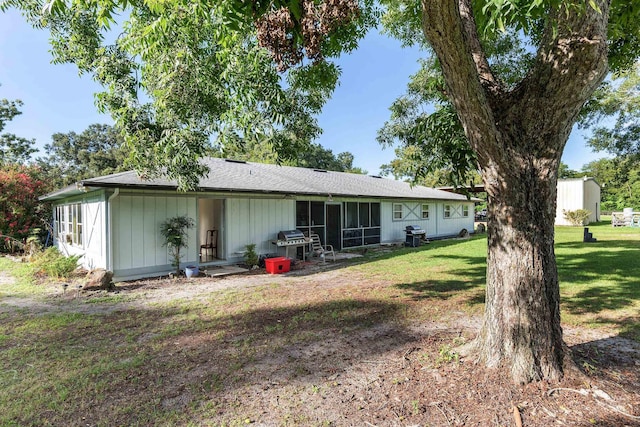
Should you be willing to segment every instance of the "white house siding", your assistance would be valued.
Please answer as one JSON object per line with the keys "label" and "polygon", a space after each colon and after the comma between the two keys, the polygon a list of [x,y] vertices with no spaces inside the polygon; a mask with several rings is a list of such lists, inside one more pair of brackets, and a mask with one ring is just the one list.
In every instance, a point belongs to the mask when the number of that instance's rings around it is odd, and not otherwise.
{"label": "white house siding", "polygon": [[91,198],[87,198],[83,200],[83,210],[84,226],[83,237],[85,252],[83,263],[88,269],[102,268],[106,268],[106,232],[105,228],[106,218],[106,203],[102,194]]}
{"label": "white house siding", "polygon": [[[160,233],[160,224],[168,218],[185,215],[197,222],[197,206],[195,197],[141,194],[121,194],[112,200],[111,205],[112,210],[111,225],[113,252],[113,269],[116,279],[125,279],[148,276],[157,273],[165,273],[173,270],[168,249],[163,246],[163,239]],[[183,250],[182,265],[198,262],[198,244],[196,227],[188,231],[188,248]]]}
{"label": "white house siding", "polygon": [[584,208],[590,211],[591,213],[588,219],[589,223],[599,221],[600,217],[601,189],[599,185],[592,179],[587,179],[589,180],[584,181]]}
{"label": "white house siding", "polygon": [[241,257],[247,244],[256,244],[256,252],[260,254],[273,253],[278,249],[270,242],[277,238],[277,233],[282,230],[295,229],[295,200],[289,199],[264,199],[230,198],[226,200],[227,205],[225,213],[227,226],[226,231],[227,252],[230,258]]}
{"label": "white house siding", "polygon": [[[381,217],[382,231],[381,239],[383,243],[403,241],[406,236],[405,227],[411,225],[417,225],[426,230],[428,237],[443,237],[457,235],[463,228],[473,233],[474,227],[474,203],[455,201],[450,202],[432,201],[384,201],[381,205]],[[402,204],[403,208],[403,219],[394,219],[394,208],[395,204]],[[422,218],[422,208],[425,204],[429,206],[429,219]],[[444,205],[451,205],[451,218],[444,218]],[[464,205],[468,206],[469,217],[462,216],[462,209]]]}
{"label": "white house siding", "polygon": [[[75,197],[55,206],[61,206],[80,203],[82,211],[82,244],[78,245],[67,242],[56,235],[54,242],[56,247],[64,254],[69,256],[76,255],[80,255],[79,264],[88,269],[102,268],[106,268],[106,231],[104,226],[106,221],[104,192],[99,192],[79,197]],[[57,231],[57,222],[60,218],[54,217],[55,221],[54,227]],[[54,206],[54,216],[56,211]]]}

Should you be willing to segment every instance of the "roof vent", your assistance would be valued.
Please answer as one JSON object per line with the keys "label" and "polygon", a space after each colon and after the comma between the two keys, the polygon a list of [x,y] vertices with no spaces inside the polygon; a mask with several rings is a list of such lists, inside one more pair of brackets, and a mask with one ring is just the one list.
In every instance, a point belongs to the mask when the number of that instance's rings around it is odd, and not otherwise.
{"label": "roof vent", "polygon": [[319,169],[312,169],[316,172],[326,173],[328,172],[327,170]]}
{"label": "roof vent", "polygon": [[246,164],[248,162],[241,160],[229,159],[225,159],[226,162],[242,164]]}
{"label": "roof vent", "polygon": [[378,175],[370,175],[370,177],[378,179],[382,179],[382,177]]}

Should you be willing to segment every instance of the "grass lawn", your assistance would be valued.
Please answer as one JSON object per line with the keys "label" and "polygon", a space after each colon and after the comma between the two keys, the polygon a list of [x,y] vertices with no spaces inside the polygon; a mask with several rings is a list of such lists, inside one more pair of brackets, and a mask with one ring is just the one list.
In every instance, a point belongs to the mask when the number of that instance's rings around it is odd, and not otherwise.
{"label": "grass lawn", "polygon": [[[612,227],[609,221],[589,225],[589,230],[598,241],[593,243],[582,243],[583,227],[556,227],[556,257],[560,282],[562,321],[570,324],[606,327],[622,335],[640,342],[640,228]],[[480,235],[466,241],[454,240],[439,241],[417,250],[408,248],[381,255],[374,253],[368,258],[375,261],[355,267],[373,278],[385,278],[390,284],[416,299],[437,299],[452,302],[445,307],[463,309],[472,313],[481,311],[484,303],[484,287],[486,280],[486,239]]]}
{"label": "grass lawn", "polygon": [[[280,414],[275,424],[296,425],[323,424],[304,417],[312,409],[295,407],[297,401],[339,393],[337,380],[321,381],[318,372],[343,372],[354,357],[369,362],[383,353],[382,344],[399,347],[411,342],[409,326],[435,321],[445,329],[458,327],[460,319],[477,318],[483,310],[487,239],[480,235],[467,240],[438,241],[424,247],[368,252],[364,259],[324,272],[296,277],[257,275],[223,280],[251,282],[249,286],[205,289],[205,282],[184,282],[184,286],[198,290],[196,296],[150,299],[150,291],[62,298],[56,284],[34,284],[26,267],[0,257],[0,270],[8,271],[18,279],[15,284],[0,283],[0,425],[241,425],[268,416],[252,405],[266,398],[268,388],[279,388],[271,409]],[[556,249],[561,286],[563,323],[602,329],[640,342],[640,229],[613,228],[607,223],[589,226],[598,242],[582,244],[582,228],[557,228]],[[447,349],[466,337],[446,332],[433,350],[423,349],[419,360],[430,369],[439,366],[438,360],[449,359]],[[392,387],[399,387],[405,377],[392,380]],[[414,417],[422,409],[414,403]],[[154,295],[162,295],[162,290],[153,288]],[[399,418],[409,420],[411,414]]]}

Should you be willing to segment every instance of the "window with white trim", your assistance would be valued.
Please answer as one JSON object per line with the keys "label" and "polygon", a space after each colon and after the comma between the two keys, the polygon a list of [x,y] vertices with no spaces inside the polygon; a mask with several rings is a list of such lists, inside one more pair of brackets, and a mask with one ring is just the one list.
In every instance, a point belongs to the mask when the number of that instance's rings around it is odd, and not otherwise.
{"label": "window with white trim", "polygon": [[77,203],[73,204],[56,206],[56,218],[57,224],[56,229],[57,233],[57,237],[65,243],[81,246],[83,245],[83,230],[82,207],[81,203]]}
{"label": "window with white trim", "polygon": [[402,220],[403,218],[403,205],[401,204],[393,204],[393,220]]}
{"label": "window with white trim", "polygon": [[446,218],[451,218],[451,211],[452,213],[451,205],[447,205],[449,204],[445,205],[444,206],[444,212],[443,217]]}
{"label": "window with white trim", "polygon": [[421,209],[421,218],[424,219],[429,219],[429,205],[427,204],[422,204]]}
{"label": "window with white trim", "polygon": [[463,205],[462,210],[462,216],[465,217],[469,217],[469,206],[467,205]]}

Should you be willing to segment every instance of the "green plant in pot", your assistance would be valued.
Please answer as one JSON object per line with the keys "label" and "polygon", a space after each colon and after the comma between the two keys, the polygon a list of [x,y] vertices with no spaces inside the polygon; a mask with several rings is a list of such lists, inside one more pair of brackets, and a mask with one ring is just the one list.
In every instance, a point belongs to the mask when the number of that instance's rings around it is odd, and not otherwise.
{"label": "green plant in pot", "polygon": [[178,216],[176,217],[170,218],[163,222],[160,227],[160,232],[164,239],[163,247],[164,245],[170,250],[172,259],[172,264],[176,269],[176,276],[180,276],[180,270],[181,250],[188,247],[188,230],[194,227],[194,220],[186,216]]}
{"label": "green plant in pot", "polygon": [[251,269],[255,266],[257,266],[259,261],[258,256],[255,250],[256,246],[256,244],[249,244],[245,246],[244,260],[246,265]]}

